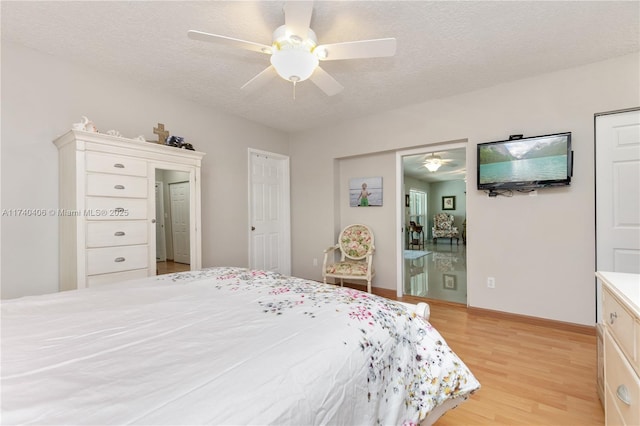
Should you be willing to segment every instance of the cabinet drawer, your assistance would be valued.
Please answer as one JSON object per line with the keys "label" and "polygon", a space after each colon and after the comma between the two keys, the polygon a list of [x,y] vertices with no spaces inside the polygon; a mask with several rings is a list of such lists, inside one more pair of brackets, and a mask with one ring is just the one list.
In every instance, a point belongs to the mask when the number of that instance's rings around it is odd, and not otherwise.
{"label": "cabinet drawer", "polygon": [[615,402],[616,397],[609,391],[607,389],[605,397],[605,426],[624,426],[625,424],[623,417],[617,409]]}
{"label": "cabinet drawer", "polygon": [[140,245],[138,246],[130,246],[103,248],[97,248],[87,249],[87,271],[88,275],[95,275],[130,270],[148,268],[148,245]]}
{"label": "cabinet drawer", "polygon": [[636,425],[640,424],[640,379],[622,353],[612,338],[609,332],[605,332],[605,384],[606,392],[610,394],[605,402],[609,404],[605,407],[607,411],[616,409],[624,420],[624,424],[629,425]]}
{"label": "cabinet drawer", "polygon": [[620,344],[624,352],[633,360],[635,351],[635,346],[634,319],[631,315],[606,288],[603,294],[603,320]]}
{"label": "cabinet drawer", "polygon": [[147,244],[148,225],[146,221],[89,221],[87,224],[87,233],[86,235],[88,248],[117,246]]}
{"label": "cabinet drawer", "polygon": [[86,161],[86,170],[95,172],[110,173],[122,175],[142,176],[147,177],[147,165],[145,161],[126,157],[109,155],[87,152],[85,157]]}
{"label": "cabinet drawer", "polygon": [[138,199],[95,197],[87,197],[86,202],[88,213],[85,217],[89,220],[130,220],[147,219],[147,199]]}
{"label": "cabinet drawer", "polygon": [[87,176],[87,184],[86,193],[90,196],[130,197],[137,198],[147,198],[147,193],[148,182],[147,178],[134,176],[115,175],[94,173],[89,173]]}
{"label": "cabinet drawer", "polygon": [[130,280],[142,278],[149,276],[149,269],[140,269],[136,270],[129,271],[95,275],[87,277],[87,285],[91,287],[107,284]]}

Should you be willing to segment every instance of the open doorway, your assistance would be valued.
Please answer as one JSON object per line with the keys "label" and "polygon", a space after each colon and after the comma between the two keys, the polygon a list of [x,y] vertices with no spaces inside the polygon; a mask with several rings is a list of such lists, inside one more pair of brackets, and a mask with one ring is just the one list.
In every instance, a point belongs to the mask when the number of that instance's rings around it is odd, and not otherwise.
{"label": "open doorway", "polygon": [[[400,161],[403,199],[401,213],[402,227],[403,231],[399,267],[402,271],[401,288],[397,291],[403,295],[410,295],[467,304],[466,219],[466,144],[454,144],[433,146],[400,153]],[[435,215],[445,215],[452,220],[454,231],[449,237],[434,238]]]}
{"label": "open doorway", "polygon": [[156,203],[156,270],[159,275],[190,270],[190,251],[189,196],[190,190],[189,173],[173,170],[156,169],[155,179]]}

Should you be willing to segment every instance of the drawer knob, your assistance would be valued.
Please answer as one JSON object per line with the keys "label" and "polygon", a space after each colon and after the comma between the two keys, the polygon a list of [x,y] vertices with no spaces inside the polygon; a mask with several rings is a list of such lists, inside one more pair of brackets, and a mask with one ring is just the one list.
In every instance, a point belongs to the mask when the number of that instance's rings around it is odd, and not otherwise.
{"label": "drawer knob", "polygon": [[118,257],[114,259],[114,262],[121,263],[119,262],[124,262],[125,260],[125,258],[123,257]]}
{"label": "drawer knob", "polygon": [[114,189],[122,190],[125,189],[125,186],[123,185],[116,185],[115,184]]}
{"label": "drawer knob", "polygon": [[617,387],[616,394],[619,400],[620,399],[624,404],[628,405],[631,405],[631,402],[629,392],[627,388],[624,384],[622,384]]}
{"label": "drawer knob", "polygon": [[613,324],[617,318],[617,314],[616,312],[612,312],[611,314],[610,312],[610,324]]}
{"label": "drawer knob", "polygon": [[118,231],[114,233],[114,236],[125,236],[125,232],[123,231]]}
{"label": "drawer knob", "polygon": [[120,163],[116,163],[112,166],[115,168],[119,168],[123,169],[126,167],[122,164]]}

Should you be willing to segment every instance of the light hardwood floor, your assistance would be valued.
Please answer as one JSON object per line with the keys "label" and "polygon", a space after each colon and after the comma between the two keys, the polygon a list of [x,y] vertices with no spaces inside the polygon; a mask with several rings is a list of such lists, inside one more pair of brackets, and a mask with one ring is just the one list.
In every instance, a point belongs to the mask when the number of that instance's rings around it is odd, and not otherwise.
{"label": "light hardwood floor", "polygon": [[[430,322],[442,335],[449,345],[461,358],[481,383],[482,388],[460,406],[446,414],[436,424],[440,426],[453,425],[604,425],[604,413],[596,391],[597,345],[595,331],[578,327],[573,328],[542,321],[537,321],[527,318],[471,309],[451,303],[428,300],[431,310]],[[374,293],[394,299],[394,292],[374,289]],[[413,297],[403,297],[402,301],[413,303],[426,300]]]}
{"label": "light hardwood floor", "polygon": [[177,272],[190,271],[190,265],[186,264],[178,263],[171,260],[166,261],[157,261],[157,267],[156,274],[159,275],[167,274]]}

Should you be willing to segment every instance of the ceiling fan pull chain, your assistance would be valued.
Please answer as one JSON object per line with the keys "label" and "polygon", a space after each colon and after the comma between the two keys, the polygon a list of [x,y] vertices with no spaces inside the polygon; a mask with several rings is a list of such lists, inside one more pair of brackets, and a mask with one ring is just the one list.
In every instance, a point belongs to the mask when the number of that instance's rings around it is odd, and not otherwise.
{"label": "ceiling fan pull chain", "polygon": [[296,96],[296,83],[298,82],[294,80],[293,83],[293,99],[295,102]]}

